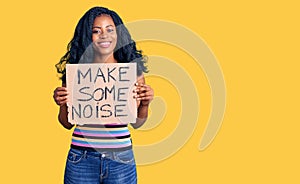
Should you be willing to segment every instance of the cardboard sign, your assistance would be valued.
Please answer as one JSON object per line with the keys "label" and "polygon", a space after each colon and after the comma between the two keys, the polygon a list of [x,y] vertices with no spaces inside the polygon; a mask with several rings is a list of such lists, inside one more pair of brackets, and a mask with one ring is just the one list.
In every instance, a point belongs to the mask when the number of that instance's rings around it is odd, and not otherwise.
{"label": "cardboard sign", "polygon": [[133,97],[134,84],[136,83],[136,63],[111,63],[107,64],[67,64],[66,69],[67,89],[69,93],[68,110],[68,119],[71,124],[93,124],[116,123],[133,123],[136,121],[137,113],[136,101]]}

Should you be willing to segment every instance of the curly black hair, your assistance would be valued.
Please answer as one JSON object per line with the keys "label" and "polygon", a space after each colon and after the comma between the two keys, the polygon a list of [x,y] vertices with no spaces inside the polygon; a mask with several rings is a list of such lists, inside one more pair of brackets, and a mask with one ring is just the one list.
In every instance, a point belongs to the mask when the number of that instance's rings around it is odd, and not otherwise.
{"label": "curly black hair", "polygon": [[137,62],[137,75],[139,76],[144,72],[148,72],[145,64],[147,60],[147,57],[143,55],[141,50],[137,50],[135,41],[131,37],[130,33],[123,23],[123,22],[119,15],[115,12],[104,7],[93,7],[87,11],[79,21],[76,27],[73,38],[69,43],[67,47],[67,51],[57,64],[55,65],[57,72],[62,75],[60,78],[65,84],[66,80],[66,64],[76,64],[81,63],[82,60],[88,60],[93,53],[93,50],[91,46],[92,40],[92,28],[95,18],[103,14],[111,17],[116,27],[117,37],[117,42],[116,47],[114,50],[114,58],[120,63]]}

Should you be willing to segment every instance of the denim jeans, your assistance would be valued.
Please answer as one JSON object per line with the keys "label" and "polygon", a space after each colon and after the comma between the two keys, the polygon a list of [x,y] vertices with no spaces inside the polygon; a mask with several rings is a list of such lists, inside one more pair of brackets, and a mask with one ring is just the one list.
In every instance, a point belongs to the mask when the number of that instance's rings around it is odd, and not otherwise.
{"label": "denim jeans", "polygon": [[102,152],[82,150],[71,148],[68,154],[66,166],[65,170],[64,181],[65,184],[136,184],[137,180],[136,167],[133,152],[131,149],[129,150],[117,152]]}

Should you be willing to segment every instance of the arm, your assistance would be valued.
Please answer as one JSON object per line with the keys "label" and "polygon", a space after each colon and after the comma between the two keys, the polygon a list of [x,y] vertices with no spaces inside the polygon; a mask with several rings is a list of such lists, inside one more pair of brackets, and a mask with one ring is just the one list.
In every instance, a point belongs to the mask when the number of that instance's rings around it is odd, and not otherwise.
{"label": "arm", "polygon": [[136,129],[140,127],[146,122],[148,115],[148,111],[151,100],[152,101],[154,94],[153,90],[149,85],[145,84],[145,79],[143,75],[139,77],[138,76],[138,80],[136,84],[136,91],[135,89],[136,94],[135,97],[137,101],[137,116],[136,123],[131,123],[132,127]]}
{"label": "arm", "polygon": [[74,125],[73,126],[70,122],[69,124],[68,118],[67,103],[66,105],[68,98],[68,93],[66,87],[66,86],[63,82],[62,87],[58,87],[55,89],[53,97],[57,105],[61,106],[60,107],[58,115],[58,119],[61,124],[61,125],[67,129],[71,129]]}

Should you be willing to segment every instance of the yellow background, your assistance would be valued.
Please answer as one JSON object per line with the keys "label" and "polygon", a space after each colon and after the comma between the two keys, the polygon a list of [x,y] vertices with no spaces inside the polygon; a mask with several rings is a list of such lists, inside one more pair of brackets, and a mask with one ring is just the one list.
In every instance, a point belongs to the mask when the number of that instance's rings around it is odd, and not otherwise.
{"label": "yellow background", "polygon": [[[125,22],[146,19],[160,19],[176,22],[192,30],[205,40],[216,56],[223,71],[227,93],[226,109],[223,124],[213,143],[204,151],[198,151],[199,142],[209,115],[210,101],[209,86],[202,70],[187,63],[189,58],[179,52],[172,52],[175,48],[163,44],[147,42],[138,45],[148,55],[154,54],[171,58],[188,71],[196,85],[201,101],[202,113],[195,131],[183,148],[170,158],[150,165],[138,166],[139,183],[203,183],[208,184],[231,183],[299,183],[300,158],[299,109],[300,99],[299,94],[299,45],[300,41],[299,30],[300,7],[296,0],[274,1],[233,1],[217,1],[187,0],[183,1],[159,0],[144,1],[132,0],[92,0],[40,1],[2,1],[0,7],[1,32],[0,36],[1,50],[1,124],[0,131],[1,145],[0,158],[1,172],[0,183],[62,183],[65,161],[70,142],[71,132],[62,128],[57,121],[57,108],[52,99],[53,90],[60,85],[54,66],[66,50],[66,46],[72,37],[75,26],[84,12],[94,5],[106,6],[118,12]],[[150,144],[161,140],[175,128],[178,116],[171,115],[178,113],[180,104],[177,93],[171,85],[165,81],[149,77],[148,81],[160,96],[165,96],[168,107],[166,117],[155,129],[148,131],[132,131],[134,142],[138,145]]]}

